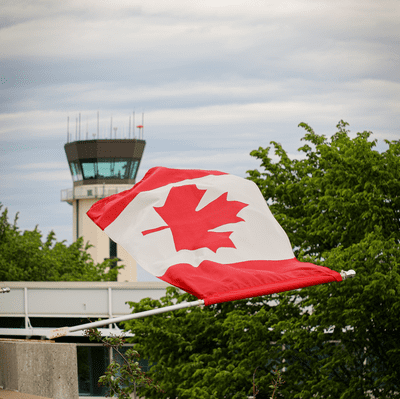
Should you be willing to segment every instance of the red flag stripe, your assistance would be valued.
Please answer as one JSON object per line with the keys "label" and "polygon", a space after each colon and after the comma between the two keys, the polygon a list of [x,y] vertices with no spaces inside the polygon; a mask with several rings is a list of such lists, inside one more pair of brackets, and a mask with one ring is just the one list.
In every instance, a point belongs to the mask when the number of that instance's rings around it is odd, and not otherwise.
{"label": "red flag stripe", "polygon": [[296,258],[284,260],[272,261],[265,260],[257,261],[249,261],[232,264],[221,264],[210,261],[204,261],[196,268],[188,264],[182,264],[171,266],[164,275],[159,278],[192,294],[200,299],[204,299],[206,305],[276,293],[334,281],[341,282],[342,278],[340,274],[328,268],[304,262],[299,262]]}
{"label": "red flag stripe", "polygon": [[147,172],[143,179],[139,182],[131,189],[100,200],[93,205],[87,213],[88,217],[103,230],[113,222],[121,213],[126,207],[139,193],[156,189],[169,184],[175,183],[189,179],[201,178],[210,175],[226,175],[226,173],[217,171],[182,169],[171,169],[163,167],[154,167]]}

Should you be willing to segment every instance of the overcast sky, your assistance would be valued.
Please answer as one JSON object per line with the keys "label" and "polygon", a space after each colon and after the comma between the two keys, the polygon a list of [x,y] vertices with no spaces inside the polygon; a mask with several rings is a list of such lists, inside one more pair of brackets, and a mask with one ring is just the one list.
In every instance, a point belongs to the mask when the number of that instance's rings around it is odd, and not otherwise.
{"label": "overcast sky", "polygon": [[301,121],[310,124],[318,134],[332,135],[339,120],[349,121],[352,134],[366,130],[372,131],[384,150],[383,139],[400,139],[400,2],[396,0],[307,0],[303,1],[161,0],[34,0],[30,1],[4,0],[0,7],[0,200],[13,217],[19,211],[19,228],[32,230],[37,224],[44,235],[54,229],[58,240],[72,241],[72,207],[60,201],[60,191],[73,186],[63,147],[66,141],[68,115],[70,119],[70,131],[75,133],[75,119],[81,111],[83,134],[88,126],[89,138],[96,130],[96,113],[100,111],[100,135],[108,134],[111,115],[120,135],[127,133],[130,113],[145,114],[144,137],[147,143],[139,172],[139,179],[153,166],[216,169],[245,177],[247,170],[257,168],[260,164],[248,154],[251,150],[268,145],[271,140],[280,141],[289,153],[295,155],[304,131],[297,126]]}

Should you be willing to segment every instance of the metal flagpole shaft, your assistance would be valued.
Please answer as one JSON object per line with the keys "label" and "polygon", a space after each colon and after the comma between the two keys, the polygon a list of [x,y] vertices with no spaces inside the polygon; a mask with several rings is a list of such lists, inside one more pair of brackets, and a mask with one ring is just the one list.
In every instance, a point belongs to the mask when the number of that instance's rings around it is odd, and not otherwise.
{"label": "metal flagpole shaft", "polygon": [[66,335],[70,332],[80,331],[81,330],[99,327],[110,324],[133,319],[145,317],[166,312],[190,307],[204,305],[204,300],[200,300],[192,302],[187,302],[169,306],[155,309],[138,313],[131,314],[114,318],[84,324],[72,327],[65,327],[57,329],[52,330],[46,338],[51,339],[62,337]]}
{"label": "metal flagpole shaft", "polygon": [[[166,307],[163,307],[147,311],[136,313],[114,318],[84,324],[72,327],[65,327],[57,329],[52,330],[47,336],[47,338],[52,339],[62,337],[66,335],[70,332],[80,331],[81,330],[100,327],[106,325],[116,323],[133,319],[140,318],[162,313],[185,308],[204,305],[204,300],[199,300],[194,302],[182,303]],[[354,270],[345,271],[341,270],[340,274],[343,280],[355,277],[356,273]],[[6,292],[7,288],[2,292]]]}

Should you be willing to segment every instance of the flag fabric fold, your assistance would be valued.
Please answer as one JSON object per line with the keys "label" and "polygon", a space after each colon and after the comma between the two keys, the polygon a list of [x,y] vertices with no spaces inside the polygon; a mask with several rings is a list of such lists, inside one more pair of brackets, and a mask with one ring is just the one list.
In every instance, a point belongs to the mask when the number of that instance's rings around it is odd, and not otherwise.
{"label": "flag fabric fold", "polygon": [[144,269],[164,281],[180,288],[205,301],[205,305],[281,292],[318,284],[343,280],[340,274],[326,267],[298,261],[294,256],[288,237],[271,213],[258,187],[251,181],[218,171],[172,169],[157,167],[149,170],[145,177],[131,189],[96,202],[88,212],[88,216],[113,240],[123,246]]}

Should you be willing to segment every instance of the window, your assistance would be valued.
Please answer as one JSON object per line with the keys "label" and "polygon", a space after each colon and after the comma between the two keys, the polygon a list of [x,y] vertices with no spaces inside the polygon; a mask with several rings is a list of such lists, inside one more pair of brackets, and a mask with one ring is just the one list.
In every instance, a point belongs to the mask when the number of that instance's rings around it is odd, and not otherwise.
{"label": "window", "polygon": [[82,162],[83,177],[85,180],[89,179],[93,179],[95,178],[97,174],[96,167],[97,166],[95,162]]}
{"label": "window", "polygon": [[74,181],[79,181],[83,179],[82,175],[82,171],[80,165],[78,161],[73,161],[75,162],[70,162],[70,168],[73,180]]}
{"label": "window", "polygon": [[101,345],[93,345],[89,346],[77,346],[78,377],[79,396],[105,396],[107,391],[107,387],[101,386],[98,385],[98,380],[104,373],[109,363],[109,350]]}
{"label": "window", "polygon": [[92,158],[94,159],[83,159],[79,161],[70,162],[71,173],[74,181],[82,180],[97,179],[103,180],[110,179],[135,179],[137,173],[139,162],[138,160],[134,160],[130,158],[100,159]]}
{"label": "window", "polygon": [[[121,365],[123,365],[124,361],[118,353],[109,348],[105,348],[102,344],[78,344],[77,349],[78,373],[78,378],[79,396],[105,396],[108,390],[108,387],[98,386],[98,379],[105,374],[106,369],[110,363],[111,358],[116,361]],[[139,365],[142,369],[142,371],[146,372],[150,369],[148,361],[144,359],[139,360]],[[123,355],[128,349],[132,348],[132,345],[127,345],[119,349]]]}
{"label": "window", "polygon": [[117,245],[113,240],[109,239],[109,257],[112,258],[116,258],[117,256]]}

